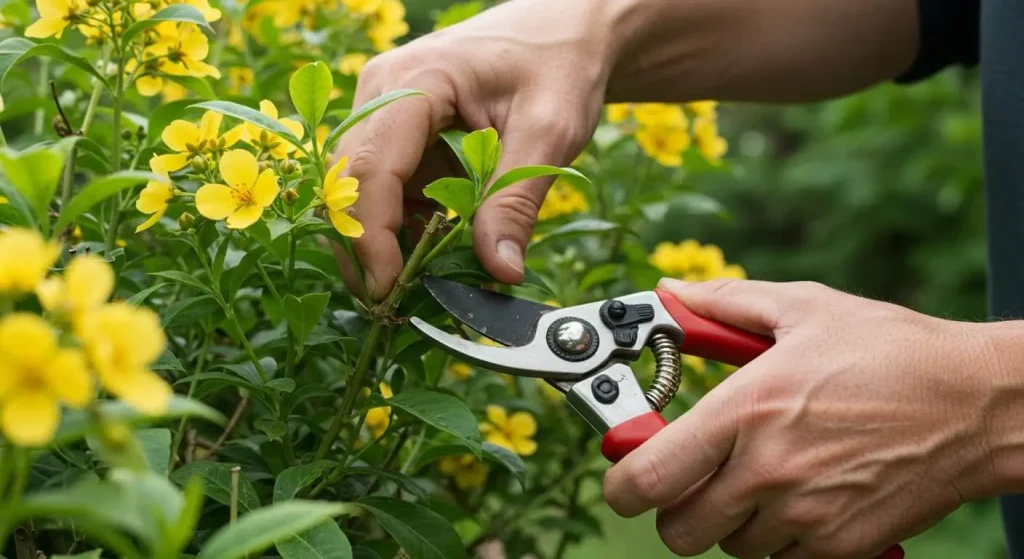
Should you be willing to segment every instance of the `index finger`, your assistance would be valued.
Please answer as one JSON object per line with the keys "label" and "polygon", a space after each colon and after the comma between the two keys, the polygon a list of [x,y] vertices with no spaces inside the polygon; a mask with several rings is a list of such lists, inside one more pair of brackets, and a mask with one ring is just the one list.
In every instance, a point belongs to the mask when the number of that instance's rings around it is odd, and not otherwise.
{"label": "index finger", "polygon": [[652,509],[664,507],[674,502],[688,490],[716,471],[730,456],[736,440],[738,429],[732,399],[725,395],[733,392],[729,384],[738,389],[738,383],[729,381],[738,378],[735,374],[706,396],[688,411],[608,470],[605,477],[604,499],[619,516],[633,517]]}
{"label": "index finger", "polygon": [[[403,98],[380,109],[348,132],[338,144],[335,155],[350,157],[346,173],[360,181],[359,197],[354,206],[353,216],[363,225],[364,233],[353,242],[357,259],[364,270],[366,286],[372,298],[379,301],[389,293],[403,266],[403,259],[397,236],[403,222],[403,188],[418,168],[430,139],[452,120],[454,114],[450,103],[445,102],[449,92],[428,78],[421,77],[398,87],[378,86],[371,82],[358,88],[354,108],[358,108],[378,95],[399,88],[417,89],[429,95]],[[343,251],[337,251],[349,289],[361,290],[361,284]]]}

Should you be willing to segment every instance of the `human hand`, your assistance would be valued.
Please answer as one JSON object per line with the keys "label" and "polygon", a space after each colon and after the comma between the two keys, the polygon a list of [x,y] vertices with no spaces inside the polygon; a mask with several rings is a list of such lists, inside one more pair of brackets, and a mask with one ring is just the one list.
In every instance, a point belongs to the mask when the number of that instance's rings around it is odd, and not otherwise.
{"label": "human hand", "polygon": [[[589,0],[518,0],[495,7],[467,21],[420,38],[373,59],[363,71],[355,96],[354,109],[386,91],[415,88],[430,95],[407,98],[379,110],[341,139],[336,154],[350,156],[349,174],[361,180],[360,195],[354,212],[366,231],[354,244],[371,296],[378,301],[387,295],[403,264],[397,234],[403,225],[412,226],[416,220],[437,207],[422,195],[422,188],[434,179],[455,174],[446,146],[437,143],[438,132],[453,126],[474,129],[495,127],[503,139],[504,155],[495,177],[514,167],[525,165],[568,165],[583,149],[597,125],[616,44],[612,30],[616,2],[593,2]],[[523,256],[536,216],[551,182],[550,177],[516,184],[487,199],[474,218],[473,239],[479,259],[490,274],[502,283],[519,283],[524,277]],[[362,289],[344,251],[334,248],[350,289]]]}
{"label": "human hand", "polygon": [[961,323],[929,317],[897,306],[851,296],[817,284],[723,280],[689,285],[670,279],[661,283],[697,314],[777,339],[773,348],[729,377],[688,412],[607,471],[604,497],[615,512],[628,518],[656,508],[658,533],[672,551],[683,556],[696,556],[717,545],[729,555],[744,559],[870,558],[931,526],[966,501],[996,495],[1006,479],[990,449],[1007,438],[992,431],[996,421],[997,386],[1006,386],[992,342],[991,325]]}

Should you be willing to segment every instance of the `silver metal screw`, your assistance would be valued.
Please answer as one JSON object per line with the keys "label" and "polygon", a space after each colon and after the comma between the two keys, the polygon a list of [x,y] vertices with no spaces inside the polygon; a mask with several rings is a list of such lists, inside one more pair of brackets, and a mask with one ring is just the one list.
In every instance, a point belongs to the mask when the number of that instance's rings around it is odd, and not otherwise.
{"label": "silver metal screw", "polygon": [[587,350],[593,342],[591,334],[585,327],[582,322],[573,320],[565,323],[559,326],[555,338],[556,342],[561,349],[573,354],[578,354]]}

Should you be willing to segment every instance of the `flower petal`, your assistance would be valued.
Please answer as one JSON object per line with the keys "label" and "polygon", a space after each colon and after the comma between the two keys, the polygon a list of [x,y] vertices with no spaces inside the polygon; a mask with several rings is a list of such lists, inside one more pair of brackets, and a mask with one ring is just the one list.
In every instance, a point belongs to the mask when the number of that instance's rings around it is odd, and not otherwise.
{"label": "flower petal", "polygon": [[141,223],[135,230],[136,234],[146,230],[150,228],[158,222],[163,216],[165,212],[163,211],[157,211],[151,215],[148,219]]}
{"label": "flower petal", "polygon": [[345,236],[353,238],[358,238],[362,236],[364,232],[364,228],[360,222],[353,218],[343,211],[328,210],[328,214],[332,224],[339,233]]}
{"label": "flower petal", "polygon": [[335,183],[348,163],[348,156],[343,156],[333,165],[330,168],[327,172],[325,179],[325,184],[328,185]]}
{"label": "flower petal", "polygon": [[508,433],[514,437],[529,438],[536,434],[537,430],[537,425],[533,416],[526,412],[515,412],[509,418],[507,427]]}
{"label": "flower petal", "polygon": [[164,84],[164,80],[161,76],[144,75],[136,79],[135,84],[137,90],[142,96],[151,97],[157,95],[162,91]]}
{"label": "flower petal", "polygon": [[58,18],[41,18],[25,29],[24,36],[31,38],[42,38],[55,37],[60,38],[67,24],[65,20]]}
{"label": "flower petal", "polygon": [[277,121],[292,133],[295,137],[299,139],[303,138],[304,133],[304,129],[303,125],[299,122],[292,119],[284,118]]}
{"label": "flower petal", "polygon": [[93,386],[91,378],[88,372],[85,356],[80,350],[63,348],[58,350],[48,366],[40,372],[45,376],[49,390],[70,406],[78,408],[87,404],[93,395]]}
{"label": "flower petal", "polygon": [[360,195],[356,192],[349,193],[343,192],[327,192],[326,195],[325,203],[330,210],[338,211],[342,211],[352,206],[357,200]]}
{"label": "flower petal", "polygon": [[508,420],[506,411],[503,407],[495,405],[488,405],[486,408],[486,416],[489,422],[500,429],[504,428]]}
{"label": "flower petal", "polygon": [[150,181],[140,193],[136,203],[136,209],[142,213],[149,214],[161,211],[166,210],[169,201],[173,196],[172,188],[166,183],[155,181]]}
{"label": "flower petal", "polygon": [[164,413],[168,408],[173,393],[170,386],[161,378],[153,372],[145,370],[125,370],[117,374],[105,375],[103,379],[104,387],[111,393],[127,403],[136,410],[147,415],[158,415]]}
{"label": "flower petal", "polygon": [[516,452],[514,444],[502,433],[496,431],[486,435],[485,441],[487,442],[506,449],[512,452]]}
{"label": "flower petal", "polygon": [[179,170],[188,164],[188,153],[173,153],[154,157],[157,161],[152,163],[152,165],[157,165],[169,172],[173,172]]}
{"label": "flower petal", "polygon": [[68,266],[64,275],[67,286],[67,296],[73,308],[82,311],[100,305],[108,300],[113,291],[115,279],[113,270],[107,262],[98,256],[92,254],[74,258]]}
{"label": "flower petal", "polygon": [[44,367],[49,361],[56,348],[57,340],[55,333],[48,323],[37,315],[23,312],[17,312],[7,315],[0,323],[0,362],[11,368],[36,369]]}
{"label": "flower petal", "polygon": [[48,311],[55,311],[62,305],[66,297],[66,285],[63,278],[55,276],[46,279],[40,282],[35,289],[36,296],[43,308]]}
{"label": "flower petal", "polygon": [[206,184],[197,191],[195,198],[196,207],[200,214],[209,219],[216,220],[224,220],[238,208],[238,204],[231,189],[228,186],[219,184]]}
{"label": "flower petal", "polygon": [[223,141],[225,147],[230,147],[242,139],[246,131],[244,125],[239,124],[225,132],[226,133],[219,138]]}
{"label": "flower petal", "polygon": [[513,451],[522,456],[531,456],[537,451],[537,443],[531,439],[525,438],[523,439],[512,439],[514,447]]}
{"label": "flower petal", "polygon": [[223,118],[222,114],[215,111],[206,111],[201,118],[199,129],[199,136],[200,140],[216,141],[218,132]]}
{"label": "flower petal", "polygon": [[271,205],[281,189],[278,184],[276,173],[269,169],[262,172],[259,176],[253,188],[253,199],[254,203],[262,208]]}
{"label": "flower petal", "polygon": [[[160,137],[168,147],[177,152],[187,152],[187,145],[198,146],[201,135],[197,126],[190,122],[182,120],[175,120],[164,129]],[[172,170],[171,166],[166,166],[167,169]]]}
{"label": "flower petal", "polygon": [[0,415],[0,427],[6,438],[17,445],[32,447],[45,445],[52,439],[59,422],[59,409],[56,399],[44,390],[38,389],[22,389],[10,394],[6,400]]}
{"label": "flower petal", "polygon": [[257,160],[254,155],[245,150],[237,149],[226,152],[222,157],[219,163],[220,172],[226,183],[232,187],[249,189],[253,188],[259,172]]}
{"label": "flower petal", "polygon": [[240,207],[227,218],[226,224],[228,228],[235,229],[243,229],[249,227],[260,219],[264,208],[255,204],[247,204]]}

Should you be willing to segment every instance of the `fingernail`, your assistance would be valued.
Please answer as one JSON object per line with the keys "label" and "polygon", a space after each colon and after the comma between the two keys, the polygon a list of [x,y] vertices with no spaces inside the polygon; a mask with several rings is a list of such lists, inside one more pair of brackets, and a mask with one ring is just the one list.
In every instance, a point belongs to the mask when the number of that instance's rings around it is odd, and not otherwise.
{"label": "fingernail", "polygon": [[523,258],[522,251],[515,242],[505,239],[498,242],[496,248],[498,255],[505,263],[516,271],[520,273],[524,272]]}
{"label": "fingernail", "polygon": [[660,279],[658,283],[658,287],[670,290],[675,289],[682,289],[689,283],[683,280],[674,278],[665,277]]}

